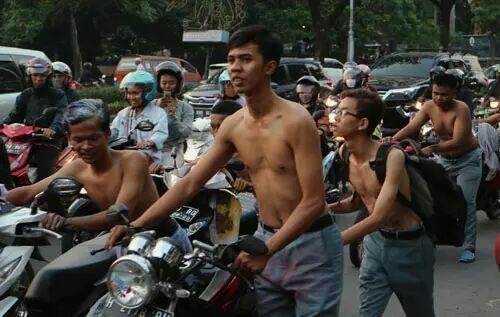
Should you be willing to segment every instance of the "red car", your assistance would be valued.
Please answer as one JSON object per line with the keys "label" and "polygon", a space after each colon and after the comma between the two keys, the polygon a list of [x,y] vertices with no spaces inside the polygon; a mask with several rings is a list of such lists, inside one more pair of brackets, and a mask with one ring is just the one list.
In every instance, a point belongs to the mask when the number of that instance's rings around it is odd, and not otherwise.
{"label": "red car", "polygon": [[154,75],[154,70],[157,65],[165,61],[171,61],[176,63],[184,72],[184,92],[199,85],[202,77],[196,68],[184,59],[166,56],[137,55],[133,55],[129,56],[123,56],[117,66],[114,72],[114,82],[117,87],[124,76],[130,72],[135,71],[137,67],[135,64],[135,59],[139,57],[147,71]]}

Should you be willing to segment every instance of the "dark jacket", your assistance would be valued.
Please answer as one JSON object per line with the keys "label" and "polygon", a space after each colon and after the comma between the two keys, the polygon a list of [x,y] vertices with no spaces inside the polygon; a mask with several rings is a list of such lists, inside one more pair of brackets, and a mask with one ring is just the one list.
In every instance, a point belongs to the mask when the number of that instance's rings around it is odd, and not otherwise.
{"label": "dark jacket", "polygon": [[79,95],[76,90],[72,88],[69,88],[65,90],[65,92],[66,96],[68,105],[75,101],[81,100],[80,99]]}
{"label": "dark jacket", "polygon": [[32,125],[37,118],[41,117],[44,109],[51,107],[58,108],[51,122],[41,128],[49,128],[59,134],[62,132],[62,122],[65,110],[67,106],[67,99],[65,93],[61,90],[46,86],[37,90],[31,87],[23,91],[16,99],[15,107],[3,121],[4,124],[21,123]]}

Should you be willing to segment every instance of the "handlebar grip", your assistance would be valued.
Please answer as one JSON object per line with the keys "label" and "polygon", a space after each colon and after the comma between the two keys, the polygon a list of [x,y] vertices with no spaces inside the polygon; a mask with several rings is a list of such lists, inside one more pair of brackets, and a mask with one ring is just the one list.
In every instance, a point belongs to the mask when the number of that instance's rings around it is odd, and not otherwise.
{"label": "handlebar grip", "polygon": [[41,139],[44,141],[50,142],[54,141],[54,138],[46,136],[43,134],[36,133],[32,133],[31,136],[31,137]]}
{"label": "handlebar grip", "polygon": [[204,243],[197,240],[194,240],[192,243],[195,248],[198,248],[208,252],[213,253],[215,251],[215,247]]}

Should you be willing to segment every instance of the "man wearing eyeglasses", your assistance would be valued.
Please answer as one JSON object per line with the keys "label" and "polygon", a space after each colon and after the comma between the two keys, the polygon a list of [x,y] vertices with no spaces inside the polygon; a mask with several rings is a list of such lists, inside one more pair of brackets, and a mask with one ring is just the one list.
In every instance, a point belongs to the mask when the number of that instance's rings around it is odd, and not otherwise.
{"label": "man wearing eyeglasses", "polygon": [[345,91],[342,100],[335,112],[335,119],[332,123],[333,135],[345,138],[345,144],[340,150],[348,160],[349,168],[349,180],[354,194],[350,197],[329,205],[331,211],[335,213],[347,213],[359,210],[364,205],[368,211],[368,217],[342,232],[343,243],[347,244],[364,237],[364,248],[365,252],[360,269],[360,302],[359,317],[382,316],[392,293],[395,293],[400,301],[406,316],[434,316],[433,301],[433,280],[434,250],[432,241],[426,234],[420,218],[410,209],[402,205],[397,199],[398,193],[410,197],[410,181],[406,170],[404,153],[398,149],[390,149],[387,158],[386,177],[384,183],[380,183],[371,164],[376,158],[380,143],[372,138],[372,133],[381,120],[385,105],[378,95],[361,89]]}

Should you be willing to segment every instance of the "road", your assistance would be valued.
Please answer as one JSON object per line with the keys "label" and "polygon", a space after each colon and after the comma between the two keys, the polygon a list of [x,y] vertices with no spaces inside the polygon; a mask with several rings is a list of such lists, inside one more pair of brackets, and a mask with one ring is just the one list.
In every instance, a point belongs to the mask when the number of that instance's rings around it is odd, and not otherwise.
{"label": "road", "polygon": [[[493,253],[496,234],[500,234],[500,220],[492,221],[487,219],[484,213],[480,211],[478,217],[477,261],[471,264],[464,264],[457,261],[461,251],[453,247],[438,246],[436,252],[435,279],[434,292],[436,316],[443,317],[470,317],[474,316],[487,317],[500,317],[500,273],[495,262]],[[344,288],[342,298],[340,317],[351,317],[358,316],[359,296],[358,269],[352,266],[349,259],[347,246],[345,250],[344,273]],[[393,295],[383,317],[394,317],[405,316],[397,298]],[[342,230],[354,222],[354,214],[337,216],[337,220]]]}

